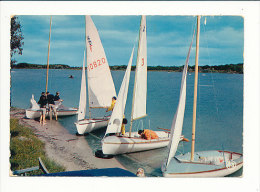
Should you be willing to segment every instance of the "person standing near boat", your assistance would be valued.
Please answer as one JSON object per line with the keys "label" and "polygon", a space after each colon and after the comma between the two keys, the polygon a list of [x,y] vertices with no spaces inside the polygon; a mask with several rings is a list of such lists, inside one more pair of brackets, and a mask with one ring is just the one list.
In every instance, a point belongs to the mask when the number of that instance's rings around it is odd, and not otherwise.
{"label": "person standing near boat", "polygon": [[123,118],[121,129],[121,134],[124,135],[125,135],[125,126],[127,123],[127,119],[125,118]]}
{"label": "person standing near boat", "polygon": [[151,130],[145,129],[143,130],[139,130],[138,133],[141,137],[141,138],[149,140],[154,139],[158,139],[158,135],[153,131]]}
{"label": "person standing near boat", "polygon": [[59,92],[56,92],[56,95],[54,97],[54,101],[61,101],[59,102],[64,101],[60,99]]}
{"label": "person standing near boat", "polygon": [[114,97],[112,97],[112,101],[111,105],[106,111],[106,112],[111,111],[113,111],[113,109],[115,105],[117,99],[114,95]]}
{"label": "person standing near boat", "polygon": [[61,106],[61,102],[64,100],[60,99],[59,92],[57,91],[55,96],[54,97],[54,101],[56,109]]}
{"label": "person standing near boat", "polygon": [[54,95],[49,93],[48,91],[47,93],[47,97],[49,109],[50,116],[50,120],[52,120],[52,110],[54,113],[57,121],[57,113],[54,101]]}
{"label": "person standing near boat", "polygon": [[41,95],[40,100],[39,98],[38,104],[40,104],[41,114],[40,119],[40,123],[42,124],[46,123],[45,119],[46,113],[46,106],[48,102],[47,99],[45,92],[42,92]]}

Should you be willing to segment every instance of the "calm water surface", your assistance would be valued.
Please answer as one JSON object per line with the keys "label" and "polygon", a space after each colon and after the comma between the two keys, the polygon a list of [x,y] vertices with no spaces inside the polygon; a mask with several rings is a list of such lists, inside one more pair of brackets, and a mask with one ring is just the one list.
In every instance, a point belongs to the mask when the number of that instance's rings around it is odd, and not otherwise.
{"label": "calm water surface", "polygon": [[[243,135],[243,75],[237,74],[230,74],[209,73],[205,74],[199,74],[198,101],[197,109],[196,140],[195,151],[208,150],[221,150],[223,149],[242,153]],[[134,130],[138,130],[137,127],[149,128],[158,131],[157,127],[170,129],[173,117],[177,107],[182,73],[172,72],[148,72],[147,118],[134,122]],[[34,94],[37,102],[41,92],[45,90],[45,82],[46,70],[42,69],[20,69],[11,71],[11,105],[15,107],[24,108],[29,108],[31,95]],[[48,90],[54,94],[59,91],[64,104],[69,107],[78,107],[80,90],[81,74],[81,70],[50,70]],[[126,168],[134,172],[140,167],[144,167],[147,176],[161,176],[160,166],[166,154],[167,148],[163,148],[149,151],[115,156]],[[192,73],[187,76],[187,95],[183,131],[185,137],[191,140],[193,93],[194,74]],[[100,139],[104,136],[105,129],[84,136],[94,151],[101,148],[100,143]],[[76,134],[76,127],[73,125],[76,120],[76,116],[59,118],[59,122],[72,134]],[[131,72],[128,97],[125,114],[130,121],[132,100],[132,96],[134,76],[134,72]],[[123,77],[125,71],[111,71],[117,92],[118,93]],[[178,149],[182,152],[189,152],[191,147],[191,141]],[[105,110],[93,109],[92,112],[93,116],[98,116],[105,114]],[[232,176],[237,176],[242,174],[241,170]],[[75,77],[72,79],[67,77],[71,75]]]}

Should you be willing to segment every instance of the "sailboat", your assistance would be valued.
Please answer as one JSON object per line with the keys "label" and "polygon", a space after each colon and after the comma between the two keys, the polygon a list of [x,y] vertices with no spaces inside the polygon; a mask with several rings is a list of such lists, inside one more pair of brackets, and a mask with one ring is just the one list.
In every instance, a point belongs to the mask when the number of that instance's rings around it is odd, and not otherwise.
{"label": "sailboat", "polygon": [[[32,106],[28,109],[26,109],[26,118],[33,119],[38,118],[41,116],[41,112],[40,107],[37,103],[34,98],[34,96],[32,93],[32,97],[30,101],[31,105]],[[78,113],[78,109],[77,108],[65,107],[62,103],[61,101],[55,101],[55,104],[58,117],[59,116],[66,116],[75,115]],[[49,63],[50,44],[51,35],[51,31],[52,17],[50,19],[50,29],[49,34],[48,53],[47,65],[46,78],[46,93],[48,89],[48,81]],[[46,117],[50,116],[49,111],[46,115]],[[54,113],[51,114],[54,115]]]}
{"label": "sailboat", "polygon": [[[91,118],[91,108],[107,108],[110,106],[111,102],[113,96],[116,96],[116,92],[104,49],[101,42],[98,32],[90,16],[85,16],[86,28],[85,27],[86,39],[87,61],[87,71],[88,85],[86,89],[85,64],[85,55],[82,70],[81,92],[80,94],[79,109],[78,120],[75,124],[77,129],[78,134],[83,134],[88,133],[97,129],[108,126],[107,125],[110,117],[108,116]],[[85,118],[86,114],[87,94],[87,90],[88,87],[89,116],[89,118]]]}
{"label": "sailboat", "polygon": [[[239,153],[222,150],[212,150],[208,151],[194,152],[195,146],[195,138],[196,116],[196,111],[198,72],[198,61],[199,45],[200,23],[200,15],[197,18],[197,28],[196,47],[195,70],[194,92],[193,115],[192,138],[192,145],[191,152],[186,153],[175,156],[179,143],[178,137],[181,135],[183,123],[185,109],[186,97],[186,83],[188,63],[187,60],[183,71],[180,94],[178,106],[173,120],[171,130],[170,141],[168,147],[168,155],[163,163],[161,169],[164,177],[217,177],[226,176],[235,172],[241,168],[243,164],[243,156]],[[190,54],[190,50],[193,43],[191,43],[188,55]]]}
{"label": "sailboat", "polygon": [[[122,136],[118,136],[118,133],[120,133],[122,124],[115,126],[113,122],[113,118],[122,119],[123,117],[120,111],[120,117],[117,116],[118,112],[114,109],[104,137],[102,140],[102,150],[103,154],[108,155],[115,155],[119,154],[136,152],[141,151],[154,149],[168,146],[169,140],[169,132],[165,131],[155,131],[158,136],[158,139],[153,139],[149,140],[141,138],[138,132],[132,132],[132,124],[134,120],[140,119],[147,116],[146,111],[147,84],[147,52],[146,29],[146,17],[142,15],[139,34],[139,40],[137,60],[135,75],[135,82],[134,86],[132,107],[131,120],[130,131],[125,133],[126,134]],[[118,105],[123,105],[118,99],[115,108]],[[184,139],[180,135],[179,139]],[[124,110],[121,112],[124,113]],[[114,134],[116,135],[109,135]]]}

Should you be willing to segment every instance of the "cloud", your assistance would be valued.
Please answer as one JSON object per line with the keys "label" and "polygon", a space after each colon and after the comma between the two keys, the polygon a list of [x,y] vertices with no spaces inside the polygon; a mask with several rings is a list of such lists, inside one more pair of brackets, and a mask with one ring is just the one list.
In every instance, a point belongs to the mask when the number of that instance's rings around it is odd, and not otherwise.
{"label": "cloud", "polygon": [[85,43],[86,42],[82,39],[83,40],[75,40],[77,41],[73,40],[53,40],[51,44],[52,48],[57,49],[71,48],[69,49],[84,47]]}
{"label": "cloud", "polygon": [[[174,16],[147,16],[147,37],[149,65],[158,65],[163,64],[172,65],[172,63],[179,65],[183,65],[185,61],[192,36],[195,17]],[[201,25],[200,48],[200,59],[204,61],[209,60],[214,64],[219,62],[223,62],[243,60],[243,19],[236,17],[210,17],[207,22],[207,26]],[[122,65],[127,64],[133,44],[138,45],[139,28],[141,16],[91,16],[97,28],[106,53],[111,65]],[[52,59],[63,62],[73,62],[81,66],[82,62],[81,54],[85,46],[85,20],[83,15],[77,16],[65,15],[67,16],[57,16],[53,16],[51,43],[51,49]],[[49,26],[50,16],[21,16],[22,25],[25,38],[24,41],[24,54],[21,58],[27,58],[29,63],[31,58],[37,60],[37,56],[43,53],[47,54],[48,41],[49,35]],[[191,56],[191,60],[195,53],[193,49]],[[195,38],[193,45],[195,47]]]}
{"label": "cloud", "polygon": [[83,36],[85,33],[85,28],[83,27],[78,26],[76,27],[69,27],[71,28],[65,27],[59,27],[52,30],[52,35],[65,35],[70,36],[68,35],[75,36]]}
{"label": "cloud", "polygon": [[137,38],[139,34],[131,31],[127,31],[109,30],[102,30],[104,31],[99,31],[100,37],[103,41],[110,41],[114,43],[118,42],[122,44],[122,45],[129,44],[133,45],[133,44]]}
{"label": "cloud", "polygon": [[209,46],[222,47],[234,47],[243,46],[244,36],[243,30],[239,29],[235,29],[231,27],[228,26],[218,30],[211,30],[204,32],[202,32],[201,39],[202,42],[207,43],[208,43]]}

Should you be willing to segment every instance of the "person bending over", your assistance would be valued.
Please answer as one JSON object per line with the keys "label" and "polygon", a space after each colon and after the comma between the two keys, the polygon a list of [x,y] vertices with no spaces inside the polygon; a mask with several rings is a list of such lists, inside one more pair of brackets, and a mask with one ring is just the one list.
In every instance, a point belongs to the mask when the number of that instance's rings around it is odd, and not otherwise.
{"label": "person bending over", "polygon": [[151,130],[145,129],[143,130],[139,130],[138,133],[141,137],[141,138],[149,140],[154,139],[158,139],[158,135],[156,134],[157,133]]}

